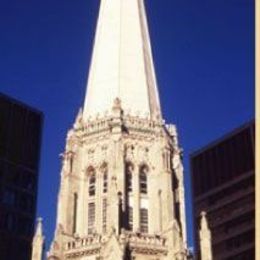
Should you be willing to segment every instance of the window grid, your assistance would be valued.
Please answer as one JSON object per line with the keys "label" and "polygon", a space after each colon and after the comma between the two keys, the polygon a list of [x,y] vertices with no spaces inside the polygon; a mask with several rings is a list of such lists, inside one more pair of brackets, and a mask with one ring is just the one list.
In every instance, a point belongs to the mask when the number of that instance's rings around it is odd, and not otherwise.
{"label": "window grid", "polygon": [[140,231],[143,233],[148,233],[148,210],[143,208],[141,208],[140,211]]}
{"label": "window grid", "polygon": [[131,171],[128,171],[127,174],[127,192],[130,192],[128,193],[132,192],[132,175]]}
{"label": "window grid", "polygon": [[91,202],[93,203],[89,203],[88,206],[88,234],[93,234],[94,232],[95,216],[95,203]]}
{"label": "window grid", "polygon": [[103,177],[103,193],[107,193],[108,187],[108,176],[107,171],[105,171]]}
{"label": "window grid", "polygon": [[103,227],[103,232],[106,232],[107,228],[107,199],[103,199],[103,203],[102,212],[103,221],[101,222],[103,222],[103,226],[102,229]]}
{"label": "window grid", "polygon": [[95,173],[94,173],[90,175],[89,180],[89,196],[95,196],[95,188],[96,180]]}
{"label": "window grid", "polygon": [[139,182],[140,180],[140,193],[143,194],[147,194],[147,176],[145,172],[143,171],[145,170],[141,170],[139,177],[140,178]]}
{"label": "window grid", "polygon": [[129,230],[132,231],[133,229],[133,209],[130,205],[128,208],[128,222]]}

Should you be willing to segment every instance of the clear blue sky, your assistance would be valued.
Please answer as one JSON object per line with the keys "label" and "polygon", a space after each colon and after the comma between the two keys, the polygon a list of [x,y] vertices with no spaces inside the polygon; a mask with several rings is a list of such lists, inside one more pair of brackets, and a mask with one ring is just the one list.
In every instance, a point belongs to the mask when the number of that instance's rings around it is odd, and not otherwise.
{"label": "clear blue sky", "polygon": [[[189,234],[189,242],[192,246],[191,219],[191,207],[188,157],[190,153],[254,117],[254,0],[146,0],[147,10],[162,106],[166,121],[177,124],[181,143],[184,150],[184,157]],[[42,146],[38,204],[38,215],[43,217],[48,246],[54,230],[57,196],[59,184],[60,164],[59,154],[63,152],[67,130],[71,127],[79,108],[83,103],[87,75],[99,3],[99,0],[29,0],[25,1],[15,0],[0,0],[0,91],[16,98],[43,111],[45,118]]]}

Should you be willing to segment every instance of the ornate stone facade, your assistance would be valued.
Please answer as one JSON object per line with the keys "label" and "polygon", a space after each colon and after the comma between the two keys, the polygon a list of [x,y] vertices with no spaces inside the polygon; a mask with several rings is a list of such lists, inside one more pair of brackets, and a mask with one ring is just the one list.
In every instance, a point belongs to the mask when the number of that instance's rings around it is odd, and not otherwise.
{"label": "ornate stone facade", "polygon": [[73,128],[68,132],[65,151],[62,157],[61,181],[58,202],[56,232],[48,256],[48,260],[62,260],[67,259],[90,260],[104,259],[109,260],[182,260],[187,259],[185,212],[182,155],[175,126],[165,124],[162,118],[145,13],[143,0],[102,0],[101,5],[84,109],[80,110]]}
{"label": "ornate stone facade", "polygon": [[66,149],[63,158],[63,165],[61,175],[61,184],[58,202],[57,228],[54,240],[47,259],[152,259],[186,259],[186,248],[184,240],[183,229],[185,218],[182,212],[184,208],[183,179],[181,152],[177,142],[177,134],[174,126],[167,126],[160,120],[155,121],[124,115],[119,100],[115,100],[115,105],[112,109],[112,115],[106,118],[84,122],[80,113],[73,128],[68,134]]}

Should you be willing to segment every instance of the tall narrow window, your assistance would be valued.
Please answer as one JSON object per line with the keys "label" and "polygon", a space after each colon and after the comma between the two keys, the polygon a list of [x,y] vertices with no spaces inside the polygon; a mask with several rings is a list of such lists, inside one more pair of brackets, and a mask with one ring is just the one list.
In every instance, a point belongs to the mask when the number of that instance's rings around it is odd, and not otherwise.
{"label": "tall narrow window", "polygon": [[147,172],[148,170],[146,166],[142,166],[140,169],[139,177],[140,189],[140,193],[145,194],[147,194]]}
{"label": "tall narrow window", "polygon": [[103,175],[103,193],[107,193],[108,187],[108,176],[107,171],[106,169]]}
{"label": "tall narrow window", "polygon": [[96,178],[94,170],[93,172],[92,170],[89,176],[89,196],[95,196],[95,190]]}
{"label": "tall narrow window", "polygon": [[128,163],[127,162],[126,169],[126,184],[127,192],[130,192],[128,193],[132,192],[132,174],[133,168],[132,164]]}
{"label": "tall narrow window", "polygon": [[158,199],[159,205],[158,205],[159,221],[159,228],[161,232],[162,228],[162,192],[160,189],[158,192]]}
{"label": "tall narrow window", "polygon": [[140,231],[143,233],[148,233],[148,210],[144,208],[141,208],[140,213]]}
{"label": "tall narrow window", "polygon": [[15,216],[10,213],[8,213],[7,215],[6,213],[5,222],[5,228],[9,231],[14,231],[15,227]]}
{"label": "tall narrow window", "polygon": [[134,230],[133,229],[133,209],[130,205],[128,208],[128,226],[130,231]]}
{"label": "tall narrow window", "polygon": [[4,190],[3,194],[3,198],[2,200],[4,204],[9,205],[14,205],[15,203],[15,199],[16,195],[14,190],[9,189],[5,189],[7,190]]}
{"label": "tall narrow window", "polygon": [[78,201],[78,197],[76,193],[74,193],[73,200],[73,233],[76,233],[77,219],[77,209]]}
{"label": "tall narrow window", "polygon": [[107,226],[107,199],[103,199],[102,215],[103,228],[103,232],[106,232]]}
{"label": "tall narrow window", "polygon": [[95,217],[95,203],[89,203],[88,206],[88,234],[92,234],[94,233]]}

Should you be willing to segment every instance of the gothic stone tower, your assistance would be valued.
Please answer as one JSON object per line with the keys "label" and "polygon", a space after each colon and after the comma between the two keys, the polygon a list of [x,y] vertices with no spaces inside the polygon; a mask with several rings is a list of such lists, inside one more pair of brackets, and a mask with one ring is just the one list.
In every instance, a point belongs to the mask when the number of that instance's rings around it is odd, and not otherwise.
{"label": "gothic stone tower", "polygon": [[146,260],[158,260],[187,259],[182,155],[175,126],[165,124],[162,118],[144,4],[143,0],[101,0],[100,9],[84,108],[79,113],[72,129],[68,132],[61,173],[60,189],[58,198],[57,221],[55,235],[48,256],[49,260],[77,259],[82,260],[123,260],[127,259]]}

